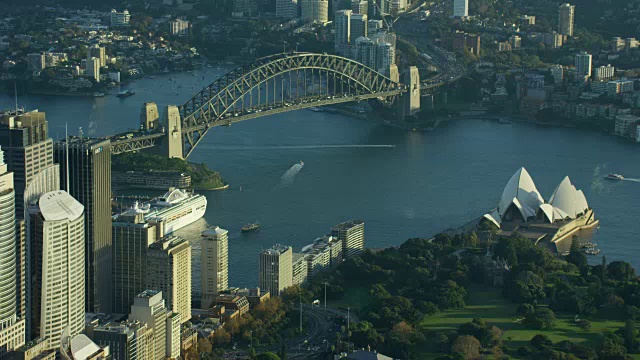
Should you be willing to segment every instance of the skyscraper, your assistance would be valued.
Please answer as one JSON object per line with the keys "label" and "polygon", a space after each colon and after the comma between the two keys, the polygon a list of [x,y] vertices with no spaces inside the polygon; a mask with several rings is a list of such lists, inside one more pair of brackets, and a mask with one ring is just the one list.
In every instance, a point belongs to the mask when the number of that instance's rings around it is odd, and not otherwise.
{"label": "skyscraper", "polygon": [[335,47],[336,51],[340,52],[344,52],[346,46],[347,48],[351,40],[351,31],[350,31],[352,11],[350,10],[340,10],[335,13]]}
{"label": "skyscraper", "polygon": [[147,338],[147,333],[152,333],[146,324],[139,321],[135,321],[112,322],[108,319],[90,319],[86,326],[86,332],[88,336],[100,346],[109,346],[113,360],[147,360],[148,347],[153,344],[148,343]]}
{"label": "skyscraper", "polygon": [[364,222],[360,220],[351,220],[334,226],[331,230],[331,236],[338,238],[342,243],[343,250],[342,253],[344,259],[360,254],[364,248]]}
{"label": "skyscraper", "polygon": [[87,49],[87,59],[89,59],[93,57],[98,58],[100,62],[99,67],[103,67],[107,65],[106,58],[106,49],[96,44],[96,45],[92,46]]}
{"label": "skyscraper", "polygon": [[146,289],[146,255],[149,245],[156,241],[157,233],[157,228],[153,225],[145,222],[144,215],[140,210],[135,207],[117,216],[112,223],[113,257],[113,312],[123,314],[128,313],[136,295]]}
{"label": "skyscraper", "polygon": [[0,265],[0,358],[4,358],[7,353],[25,344],[25,319],[17,319],[16,274],[16,248],[15,199],[13,181],[13,173],[9,172],[7,166],[4,162],[4,155],[0,148]]}
{"label": "skyscraper", "polygon": [[575,55],[575,61],[576,75],[579,81],[581,81],[591,76],[592,66],[592,55],[587,53],[585,50]]}
{"label": "skyscraper", "polygon": [[201,289],[202,293],[201,304],[201,308],[207,309],[213,300],[214,296],[220,292],[228,289],[228,231],[217,227],[203,231],[201,241]]}
{"label": "skyscraper", "polygon": [[467,17],[469,16],[468,11],[469,4],[469,0],[454,0],[453,11],[453,16],[456,17]]}
{"label": "skyscraper", "polygon": [[354,44],[356,40],[361,37],[367,37],[368,33],[368,16],[365,14],[353,14],[350,19],[350,42]]}
{"label": "skyscraper", "polygon": [[573,36],[574,28],[574,20],[575,6],[568,3],[563,3],[565,4],[560,5],[559,9],[558,32],[563,35],[568,36]]}
{"label": "skyscraper", "polygon": [[292,247],[277,244],[272,248],[265,250],[260,253],[259,266],[259,287],[268,291],[274,296],[278,296],[282,290],[293,285],[292,280]]}
{"label": "skyscraper", "polygon": [[100,59],[95,57],[92,57],[87,59],[86,63],[85,74],[86,75],[94,80],[98,83],[100,82]]}
{"label": "skyscraper", "polygon": [[186,322],[191,319],[191,247],[187,241],[181,238],[174,236],[169,236],[159,240],[151,245],[147,252],[146,274],[147,285],[147,289],[157,290],[162,292],[167,308],[181,315],[181,319],[182,323]]}
{"label": "skyscraper", "polygon": [[[61,176],[61,182],[66,191],[84,206],[85,224],[85,262],[86,276],[85,291],[86,312],[111,312],[112,294],[112,241],[111,218],[111,149],[109,140],[74,137],[70,137],[65,141],[54,143],[54,160],[60,164]],[[67,171],[67,148],[69,167]],[[67,182],[71,188],[66,189]]]}
{"label": "skyscraper", "polygon": [[26,112],[20,111],[14,112],[0,113],[0,143],[5,155],[5,162],[8,166],[8,170],[14,173],[14,183],[16,203],[16,218],[21,219],[25,218],[24,193],[27,186],[41,170],[53,165],[53,142],[48,136],[48,126],[45,113],[36,111]]}
{"label": "skyscraper", "polygon": [[301,0],[301,16],[304,21],[319,23],[327,23],[329,16],[328,17],[329,11],[328,9],[329,5],[328,0]]}
{"label": "skyscraper", "polygon": [[351,0],[351,10],[352,10],[354,14],[359,14],[368,15],[368,0]]}
{"label": "skyscraper", "polygon": [[355,40],[355,60],[359,62],[368,67],[375,69],[376,65],[377,47],[371,39],[362,36]]}
{"label": "skyscraper", "polygon": [[133,304],[129,316],[129,320],[137,320],[146,324],[148,328],[152,330],[153,334],[153,352],[151,357],[147,357],[147,360],[162,360],[168,357],[167,350],[167,345],[169,342],[167,338],[167,334],[172,335],[172,329],[167,330],[167,319],[172,316],[172,312],[166,308],[162,293],[159,291],[145,290],[134,298]]}
{"label": "skyscraper", "polygon": [[30,286],[32,286],[30,306],[28,310],[31,333],[29,338],[46,338],[50,349],[59,348],[62,332],[67,332],[70,337],[84,332],[85,301],[84,236],[84,206],[64,191],[56,191],[43,194],[36,205],[29,207],[30,224],[32,236],[31,253]]}
{"label": "skyscraper", "polygon": [[296,18],[298,14],[297,15],[298,9],[298,0],[276,0],[276,16],[279,18],[287,19],[287,20]]}

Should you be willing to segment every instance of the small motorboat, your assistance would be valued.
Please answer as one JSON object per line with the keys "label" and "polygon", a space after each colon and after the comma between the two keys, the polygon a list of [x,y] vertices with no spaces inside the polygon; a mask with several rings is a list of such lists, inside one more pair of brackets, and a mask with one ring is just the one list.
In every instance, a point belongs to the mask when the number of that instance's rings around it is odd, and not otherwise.
{"label": "small motorboat", "polygon": [[604,177],[605,179],[616,180],[624,180],[624,177],[622,175],[618,174],[617,174],[611,173],[613,174],[609,174]]}

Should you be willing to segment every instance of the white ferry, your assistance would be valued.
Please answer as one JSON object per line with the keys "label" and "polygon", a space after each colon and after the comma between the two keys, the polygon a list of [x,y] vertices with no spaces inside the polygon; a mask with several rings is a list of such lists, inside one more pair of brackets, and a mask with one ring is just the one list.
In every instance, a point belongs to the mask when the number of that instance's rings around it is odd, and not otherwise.
{"label": "white ferry", "polygon": [[162,223],[164,230],[163,232],[165,236],[192,223],[203,217],[206,211],[207,205],[207,200],[205,196],[199,194],[191,193],[175,188],[171,188],[164,195],[151,201],[151,202],[144,204],[139,208],[145,215],[145,219],[151,223]]}

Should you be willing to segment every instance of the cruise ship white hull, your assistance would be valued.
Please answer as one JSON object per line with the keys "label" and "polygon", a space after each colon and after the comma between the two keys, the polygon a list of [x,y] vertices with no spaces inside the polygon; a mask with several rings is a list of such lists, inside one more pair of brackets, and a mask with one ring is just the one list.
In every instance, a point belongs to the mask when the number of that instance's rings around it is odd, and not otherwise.
{"label": "cruise ship white hull", "polygon": [[142,207],[148,222],[157,224],[161,224],[163,235],[167,235],[173,232],[191,224],[202,218],[206,212],[207,204],[207,199],[203,195],[189,194],[177,189],[171,189],[162,197],[158,198]]}
{"label": "cruise ship white hull", "polygon": [[199,210],[193,207],[193,212],[189,214],[175,220],[171,222],[166,223],[165,228],[165,234],[167,235],[173,232],[191,224],[203,217],[206,211],[206,202],[205,207]]}

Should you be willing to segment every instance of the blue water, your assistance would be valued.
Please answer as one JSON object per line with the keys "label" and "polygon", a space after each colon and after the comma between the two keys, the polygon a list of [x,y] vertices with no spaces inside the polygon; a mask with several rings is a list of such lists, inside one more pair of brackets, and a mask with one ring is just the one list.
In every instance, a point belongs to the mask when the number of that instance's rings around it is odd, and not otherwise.
{"label": "blue water", "polygon": [[[505,184],[520,166],[527,168],[546,199],[566,174],[576,187],[583,190],[601,223],[593,237],[609,261],[620,259],[630,261],[636,268],[640,265],[638,235],[640,183],[632,181],[608,181],[601,178],[609,172],[618,172],[630,178],[640,178],[640,146],[603,134],[583,130],[543,127],[526,124],[500,125],[494,122],[476,120],[454,121],[431,133],[407,132],[340,115],[301,110],[252,120],[212,130],[194,152],[189,160],[205,163],[222,174],[232,187],[228,191],[205,192],[210,204],[205,219],[176,233],[191,240],[194,248],[194,287],[199,287],[199,232],[209,225],[218,225],[229,230],[230,282],[232,286],[257,286],[258,253],[263,249],[279,243],[292,245],[296,251],[328,231],[331,225],[352,218],[363,219],[366,225],[366,246],[374,248],[397,245],[411,237],[429,237],[442,230],[460,225],[495,207]],[[19,103],[47,112],[52,136],[63,135],[65,120],[71,129],[82,127],[85,134],[100,135],[137,126],[141,102],[154,100],[160,105],[183,103],[200,87],[219,76],[225,69],[204,71],[172,76],[137,81],[128,86],[138,93],[122,101],[113,95],[97,99],[28,96]],[[263,225],[258,233],[240,234],[242,224],[255,221]],[[0,105],[7,108],[13,102],[12,97],[1,97]],[[297,168],[295,164],[302,160],[305,166]]]}

